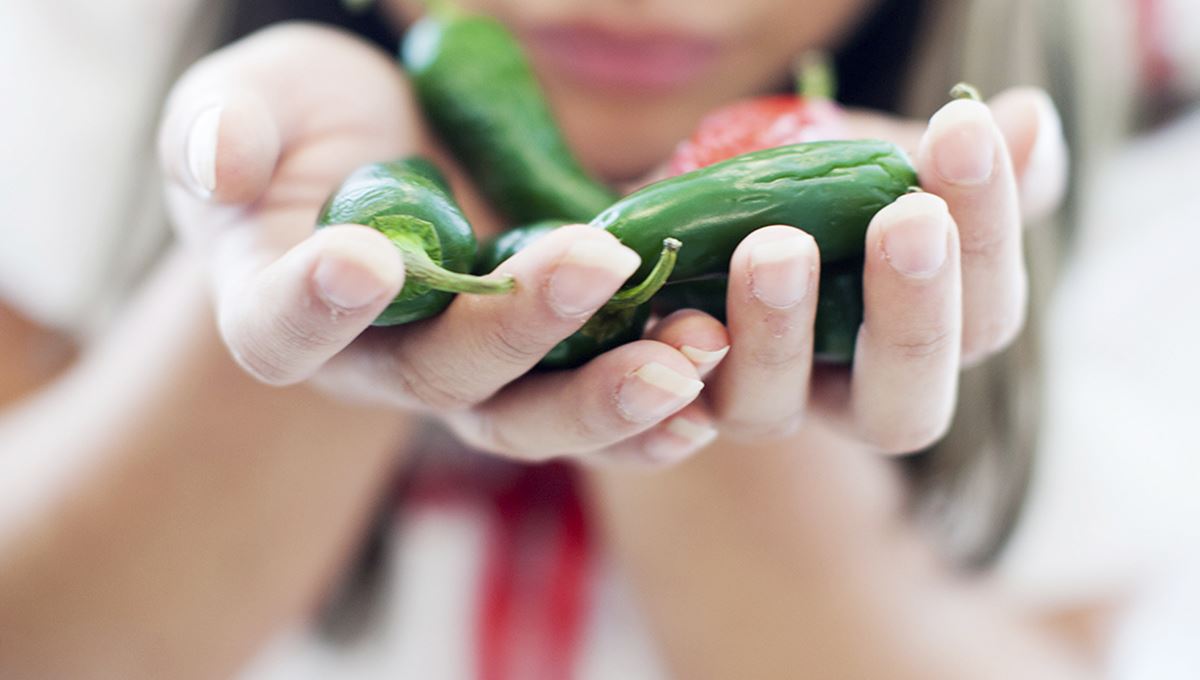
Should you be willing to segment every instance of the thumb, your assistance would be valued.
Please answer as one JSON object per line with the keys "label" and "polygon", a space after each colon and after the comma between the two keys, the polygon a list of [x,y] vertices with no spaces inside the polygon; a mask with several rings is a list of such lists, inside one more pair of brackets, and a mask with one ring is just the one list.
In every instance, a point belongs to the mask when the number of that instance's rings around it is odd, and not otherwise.
{"label": "thumb", "polygon": [[185,200],[237,204],[251,203],[265,191],[271,178],[282,147],[280,125],[261,96],[251,91],[228,86],[215,88],[193,79],[182,81],[169,101],[159,138],[159,152],[161,164],[171,188],[186,192]]}

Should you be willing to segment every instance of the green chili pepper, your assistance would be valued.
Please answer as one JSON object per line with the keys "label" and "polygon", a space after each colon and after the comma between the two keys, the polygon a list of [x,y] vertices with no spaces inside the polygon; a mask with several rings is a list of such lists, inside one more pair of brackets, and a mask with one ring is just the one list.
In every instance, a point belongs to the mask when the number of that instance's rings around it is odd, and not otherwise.
{"label": "green chili pepper", "polygon": [[[554,347],[538,365],[543,368],[573,368],[615,347],[639,339],[651,312],[650,301],[666,282],[676,264],[677,254],[683,244],[672,238],[665,238],[661,244],[661,251],[647,276],[638,284],[617,293],[587,321],[581,329]],[[508,231],[489,242],[481,250],[475,271],[491,272],[504,261],[553,229],[563,226],[567,222],[553,220],[540,222]]]}
{"label": "green chili pepper", "polygon": [[548,219],[508,230],[484,243],[479,250],[474,269],[477,274],[486,274],[491,272],[502,263],[549,232],[571,223],[565,220]]}
{"label": "green chili pepper", "polygon": [[[644,285],[662,272],[667,253],[654,260],[651,244],[660,249],[665,239],[688,240],[689,246],[666,271],[671,282],[687,281],[666,287],[659,308],[665,312],[684,307],[700,308],[723,320],[728,263],[736,246],[751,232],[765,225],[782,224],[800,227],[815,237],[826,264],[822,278],[814,351],[824,361],[849,362],[862,318],[861,259],[866,229],[876,213],[915,186],[917,178],[905,154],[891,143],[875,141],[805,143],[755,152],[654,184],[621,200],[592,221],[593,226],[606,228],[642,257],[643,291],[657,292],[660,286]],[[619,309],[611,302],[578,333],[556,349],[543,366],[575,366],[605,350],[638,337],[650,312],[644,307]],[[488,246],[479,271],[489,271],[535,238],[562,224],[552,221],[509,232]]]}
{"label": "green chili pepper", "polygon": [[402,253],[407,277],[402,290],[374,322],[378,326],[398,325],[430,317],[440,312],[450,303],[454,293],[497,294],[510,292],[514,286],[512,279],[482,278],[468,274],[476,255],[476,241],[472,229],[453,198],[446,180],[433,164],[423,158],[414,157],[391,162],[367,165],[354,172],[338,187],[322,209],[318,218],[317,228],[338,224],[362,224],[382,232]]}
{"label": "green chili pepper", "polygon": [[[825,363],[846,364],[852,362],[858,332],[863,320],[863,306],[862,286],[863,266],[859,259],[824,264],[821,272],[816,317],[814,324],[814,359]],[[666,285],[654,300],[653,310],[662,317],[681,309],[699,309],[725,324],[728,276],[721,275]]]}
{"label": "green chili pepper", "polygon": [[521,46],[504,25],[489,17],[463,14],[436,2],[427,15],[410,27],[401,50],[402,60],[412,80],[423,111],[443,141],[463,165],[492,205],[517,224],[552,218],[585,223],[610,205],[617,196],[588,176],[575,159],[559,131]]}
{"label": "green chili pepper", "polygon": [[849,364],[853,360],[858,334],[864,318],[863,279],[863,264],[860,258],[827,265],[822,269],[814,330],[814,359],[828,363]]}
{"label": "green chili pepper", "polygon": [[680,256],[671,278],[672,282],[727,272],[730,258],[737,245],[754,230],[769,225],[788,225],[803,229],[815,238],[824,262],[862,256],[866,229],[876,213],[918,184],[916,174],[903,150],[884,141],[862,140],[797,144],[753,152],[647,186],[612,205],[590,223],[607,230],[644,258],[640,275],[649,273],[651,259],[664,238],[673,237],[690,245]]}

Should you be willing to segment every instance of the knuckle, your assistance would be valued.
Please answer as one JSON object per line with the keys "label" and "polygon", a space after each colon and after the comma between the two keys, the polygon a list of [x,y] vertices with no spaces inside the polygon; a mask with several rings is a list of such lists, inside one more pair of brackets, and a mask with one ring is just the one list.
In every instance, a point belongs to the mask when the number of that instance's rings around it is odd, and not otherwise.
{"label": "knuckle", "polygon": [[330,346],[338,341],[336,329],[325,323],[315,322],[315,318],[306,314],[284,314],[274,318],[270,325],[269,335],[284,353],[295,354],[309,352],[319,348]]}
{"label": "knuckle", "polygon": [[964,256],[979,259],[996,259],[1001,257],[1011,241],[1003,230],[989,227],[973,230],[965,230],[960,233],[960,251]]}
{"label": "knuckle", "polygon": [[221,330],[232,355],[239,365],[257,380],[266,384],[280,386],[292,384],[301,380],[295,374],[295,368],[313,348],[330,341],[326,335],[315,330],[309,331],[289,315],[281,315],[261,324],[250,324],[241,319],[230,320],[221,322]]}
{"label": "knuckle", "polygon": [[924,359],[941,355],[951,350],[957,339],[947,326],[941,325],[934,325],[924,328],[911,329],[896,335],[890,343],[903,359]]}
{"label": "knuckle", "polygon": [[460,411],[470,408],[481,400],[462,379],[441,370],[429,362],[414,360],[408,352],[401,349],[393,353],[391,374],[401,383],[401,388],[419,403],[430,410],[439,411]]}
{"label": "knuckle", "polygon": [[479,349],[487,356],[506,364],[526,365],[538,361],[548,350],[543,340],[530,324],[521,323],[507,316],[503,316],[483,324],[479,339]]}
{"label": "knuckle", "polygon": [[267,350],[261,343],[232,340],[228,345],[231,355],[242,369],[257,381],[271,386],[286,386],[292,382],[289,372],[277,353]]}
{"label": "knuckle", "polygon": [[807,361],[810,353],[809,347],[792,342],[777,341],[757,343],[751,350],[751,359],[755,364],[768,369],[777,369]]}

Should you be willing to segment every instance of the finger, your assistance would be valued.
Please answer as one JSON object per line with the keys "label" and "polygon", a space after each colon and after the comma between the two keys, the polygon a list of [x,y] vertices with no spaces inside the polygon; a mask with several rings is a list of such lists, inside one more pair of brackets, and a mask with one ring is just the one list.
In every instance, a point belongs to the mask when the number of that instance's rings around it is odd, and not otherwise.
{"label": "finger", "polygon": [[707,376],[720,364],[730,350],[729,336],[724,326],[716,319],[710,315],[695,309],[684,309],[671,314],[654,325],[646,337],[672,346],[691,361],[701,376]]}
{"label": "finger", "polygon": [[576,370],[533,375],[513,384],[477,409],[450,415],[450,424],[467,443],[488,451],[528,460],[542,460],[559,456],[584,454],[599,451],[646,431],[693,402],[704,386],[690,360],[667,345],[645,339],[610,351]]}
{"label": "finger", "polygon": [[210,202],[244,204],[260,198],[282,157],[299,160],[308,155],[320,155],[323,173],[338,179],[366,160],[386,160],[401,150],[418,148],[414,132],[418,127],[406,81],[385,54],[339,31],[295,24],[268,29],[202,59],[178,82],[168,99],[158,140],[163,169],[179,197],[193,196],[193,204]]}
{"label": "finger", "polygon": [[1060,114],[1046,91],[1035,88],[1013,88],[1002,93],[990,101],[989,105],[1009,148],[1019,189],[1022,215],[1028,220],[1038,220],[1050,216],[1061,204],[1066,192],[1069,176],[1068,154]]}
{"label": "finger", "polygon": [[579,329],[640,266],[640,258],[607,232],[582,225],[570,225],[550,232],[497,268],[496,275],[512,275],[517,285],[511,294],[486,296],[460,295],[441,315],[394,333],[380,333],[331,364],[331,370],[349,374],[348,379],[370,379],[370,384],[360,386],[389,402],[406,407],[426,407],[442,411],[466,408],[486,400],[503,386],[528,372],[558,343]]}
{"label": "finger", "polygon": [[817,296],[819,260],[816,244],[809,235],[793,227],[773,226],[758,230],[742,241],[731,258],[727,305],[728,326],[732,340],[730,353],[716,373],[709,399],[722,430],[741,437],[783,436],[799,426],[805,410],[812,359],[813,327]]}
{"label": "finger", "polygon": [[280,385],[296,383],[311,376],[329,358],[347,346],[388,305],[404,284],[404,267],[400,255],[385,236],[370,228],[350,225],[325,228],[249,278],[244,289],[221,289],[219,327],[235,359],[252,375],[266,383]]}
{"label": "finger", "polygon": [[960,356],[961,305],[958,243],[954,226],[944,201],[928,193],[904,196],[876,216],[868,229],[864,278],[865,317],[857,345],[851,380],[851,411],[857,431],[870,444],[888,453],[906,453],[919,450],[940,438],[948,426],[954,407]]}
{"label": "finger", "polygon": [[595,454],[586,454],[585,459],[601,463],[613,463],[653,469],[673,466],[697,454],[719,437],[714,421],[706,406],[697,400],[658,425],[643,433]]}
{"label": "finger", "polygon": [[248,85],[199,88],[186,81],[172,99],[160,136],[160,155],[163,168],[172,188],[186,190],[193,198],[226,203],[249,203],[261,195],[267,186],[281,152],[283,141],[279,125],[283,120],[260,95],[250,90]]}
{"label": "finger", "polygon": [[917,157],[918,170],[923,188],[945,199],[959,231],[962,252],[963,300],[963,357],[968,362],[976,362],[1003,348],[1015,337],[1023,324],[1027,292],[1026,275],[1022,252],[1018,194],[1011,161],[1004,140],[988,108],[979,102],[960,100],[949,104],[933,116]]}

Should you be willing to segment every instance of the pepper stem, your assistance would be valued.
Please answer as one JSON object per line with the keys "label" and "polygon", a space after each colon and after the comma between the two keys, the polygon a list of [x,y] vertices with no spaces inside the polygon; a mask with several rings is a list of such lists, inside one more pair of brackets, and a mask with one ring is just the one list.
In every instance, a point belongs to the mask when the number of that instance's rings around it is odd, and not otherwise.
{"label": "pepper stem", "polygon": [[638,307],[648,302],[666,283],[674,269],[677,259],[677,254],[682,245],[680,241],[674,238],[668,237],[663,240],[663,247],[658,260],[651,271],[642,282],[631,288],[619,291],[601,308],[600,312],[608,312]]}
{"label": "pepper stem", "polygon": [[421,245],[412,239],[396,233],[388,233],[387,236],[400,252],[404,263],[406,281],[413,281],[438,291],[484,295],[506,294],[515,290],[515,280],[510,274],[500,278],[488,278],[454,272],[446,269],[432,260]]}
{"label": "pepper stem", "polygon": [[461,16],[463,12],[452,0],[418,0],[418,4],[423,6],[429,13],[438,18],[445,20],[452,20]]}
{"label": "pepper stem", "polygon": [[965,82],[960,82],[953,87],[950,92],[950,96],[955,99],[962,99],[971,100],[982,103],[983,99],[978,89],[974,86]]}
{"label": "pepper stem", "polygon": [[831,61],[827,53],[817,50],[813,50],[804,53],[795,62],[794,66],[797,93],[805,99],[822,100],[833,100],[836,96],[836,79]]}

